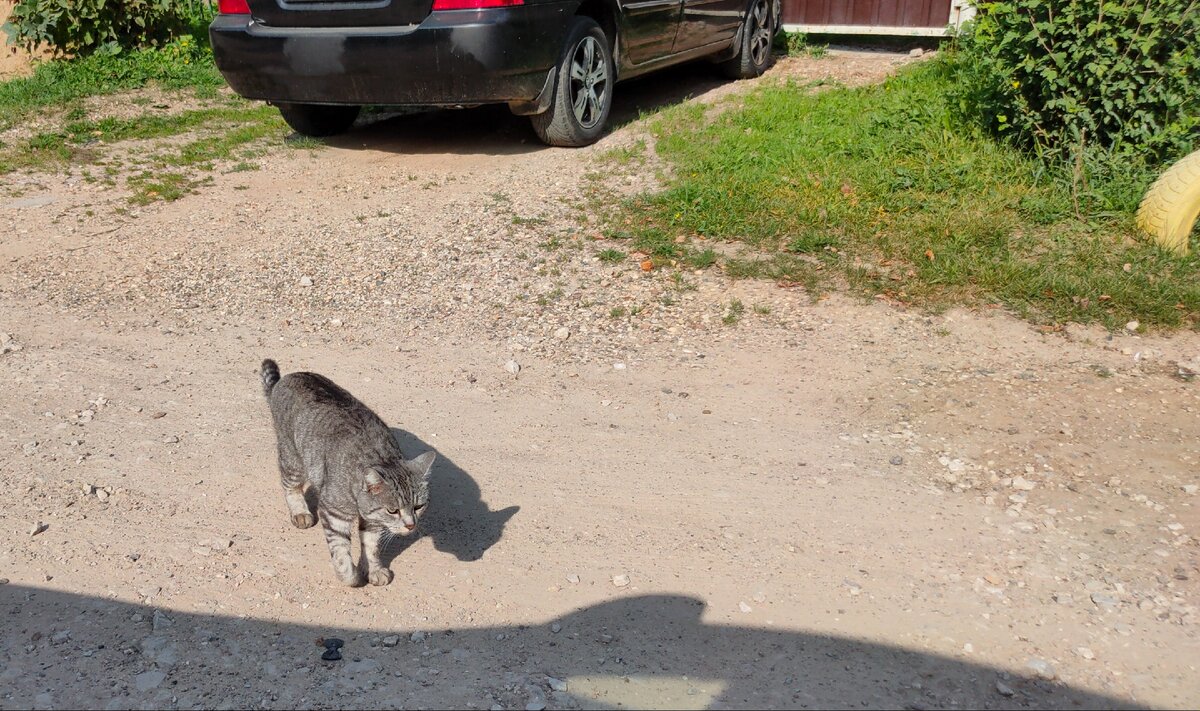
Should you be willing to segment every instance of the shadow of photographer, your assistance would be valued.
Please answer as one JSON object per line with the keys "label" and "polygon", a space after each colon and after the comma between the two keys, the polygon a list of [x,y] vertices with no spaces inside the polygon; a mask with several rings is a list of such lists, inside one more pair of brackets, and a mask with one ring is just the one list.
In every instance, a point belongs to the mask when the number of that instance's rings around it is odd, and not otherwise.
{"label": "shadow of photographer", "polygon": [[[0,684],[8,708],[479,708],[483,707],[618,708],[1143,708],[1137,703],[1060,683],[1027,677],[979,663],[886,644],[810,632],[705,623],[705,602],[686,595],[629,595],[586,606],[560,616],[525,624],[416,631],[374,623],[367,629],[180,611],[14,584],[0,585],[0,607],[9,623],[0,639]],[[382,588],[372,598],[330,582],[329,595],[385,603],[393,588]],[[341,661],[321,661],[322,641],[335,637],[343,641]],[[255,582],[243,595],[271,595],[272,582]],[[272,606],[299,604],[286,595]]]}

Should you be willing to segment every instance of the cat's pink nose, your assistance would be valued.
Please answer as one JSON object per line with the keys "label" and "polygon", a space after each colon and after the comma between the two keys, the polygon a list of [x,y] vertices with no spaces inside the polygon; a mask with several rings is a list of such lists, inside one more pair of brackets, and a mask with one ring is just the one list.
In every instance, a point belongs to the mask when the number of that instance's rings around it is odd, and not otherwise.
{"label": "cat's pink nose", "polygon": [[416,523],[410,524],[404,523],[406,529],[411,531],[412,530],[416,527]]}

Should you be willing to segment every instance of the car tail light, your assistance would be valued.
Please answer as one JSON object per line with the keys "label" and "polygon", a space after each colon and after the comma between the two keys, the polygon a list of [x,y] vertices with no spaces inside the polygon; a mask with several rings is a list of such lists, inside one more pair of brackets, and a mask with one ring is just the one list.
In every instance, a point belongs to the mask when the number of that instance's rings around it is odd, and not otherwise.
{"label": "car tail light", "polygon": [[466,10],[519,6],[524,5],[524,0],[434,0],[432,8],[433,11]]}
{"label": "car tail light", "polygon": [[248,0],[218,0],[218,12],[224,14],[250,14],[250,9],[248,5]]}

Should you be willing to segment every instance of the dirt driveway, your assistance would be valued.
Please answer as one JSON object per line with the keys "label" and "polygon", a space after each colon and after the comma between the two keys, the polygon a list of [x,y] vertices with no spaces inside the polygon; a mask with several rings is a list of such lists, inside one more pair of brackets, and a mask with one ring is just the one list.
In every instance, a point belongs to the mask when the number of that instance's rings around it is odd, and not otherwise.
{"label": "dirt driveway", "polygon": [[[1191,709],[1200,703],[1197,597],[1199,576],[1200,385],[1178,367],[1200,357],[1195,333],[1165,339],[1074,328],[1047,334],[999,312],[928,314],[833,297],[821,300],[771,284],[598,261],[604,242],[586,206],[597,189],[624,193],[653,183],[656,166],[614,159],[645,136],[637,113],[690,96],[709,101],[739,90],[694,67],[625,87],[616,110],[625,125],[592,149],[544,150],[521,121],[491,110],[398,117],[359,129],[322,151],[275,151],[256,172],[225,172],[196,196],[130,210],[119,193],[73,176],[9,176],[19,193],[0,204],[0,521],[1,707],[192,708],[1057,707],[1165,706]],[[346,589],[336,585],[321,534],[290,527],[276,476],[271,429],[255,371],[268,355],[284,368],[326,373],[376,408],[413,454],[439,451],[423,536],[391,554],[397,579],[385,588]],[[872,81],[903,61],[893,55],[835,55],[827,60],[790,59],[774,73]],[[317,638],[345,639],[342,662],[321,662]],[[727,318],[733,298],[747,307],[735,324]]]}

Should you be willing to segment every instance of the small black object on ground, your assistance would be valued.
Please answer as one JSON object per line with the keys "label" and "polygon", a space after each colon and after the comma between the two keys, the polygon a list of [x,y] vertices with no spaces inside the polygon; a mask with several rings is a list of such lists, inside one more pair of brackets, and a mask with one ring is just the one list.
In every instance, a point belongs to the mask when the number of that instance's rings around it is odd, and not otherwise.
{"label": "small black object on ground", "polygon": [[337,638],[323,638],[321,641],[326,650],[321,654],[321,659],[327,661],[337,661],[343,659],[339,650],[344,646],[344,641]]}

